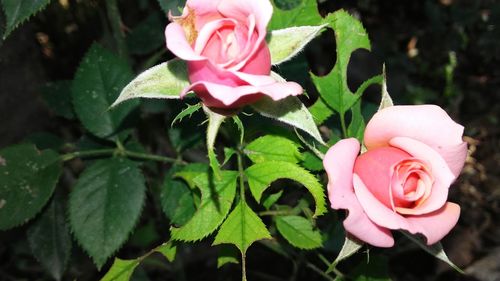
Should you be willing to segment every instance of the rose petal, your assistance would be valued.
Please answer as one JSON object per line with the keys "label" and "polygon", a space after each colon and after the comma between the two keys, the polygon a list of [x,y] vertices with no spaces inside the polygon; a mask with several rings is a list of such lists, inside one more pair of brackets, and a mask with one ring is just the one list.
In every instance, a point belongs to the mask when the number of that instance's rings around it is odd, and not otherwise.
{"label": "rose petal", "polygon": [[206,60],[206,58],[195,53],[192,47],[187,41],[184,30],[178,23],[173,22],[168,24],[165,31],[166,41],[167,48],[178,57],[184,60],[191,61],[197,61]]}
{"label": "rose petal", "polygon": [[204,48],[206,47],[207,43],[217,30],[224,27],[225,26],[232,26],[236,25],[236,21],[232,19],[218,19],[220,20],[216,20],[209,22],[202,27],[197,36],[194,49],[195,53],[200,54],[202,53]]}
{"label": "rose petal", "polygon": [[429,167],[434,178],[434,185],[433,183],[430,196],[421,204],[413,209],[413,214],[422,214],[435,211],[441,208],[446,202],[448,194],[448,190],[451,184],[456,178],[445,161],[434,149],[419,141],[406,137],[397,137],[390,140],[389,144],[405,151],[414,157],[421,160],[425,161]]}
{"label": "rose petal", "polygon": [[189,87],[185,88],[181,94],[183,98],[189,91],[193,91],[203,100],[204,104],[210,107],[227,108],[235,108],[247,104],[255,102],[264,95],[268,96],[276,101],[292,95],[294,96],[302,93],[302,89],[300,85],[294,82],[290,82],[280,83],[276,82],[272,84],[261,86],[246,85],[233,87],[213,83],[204,81],[200,81],[190,85]]}
{"label": "rose petal", "polygon": [[355,160],[360,150],[360,144],[356,139],[352,138],[339,141],[330,148],[324,158],[323,163],[329,179],[328,188],[328,193],[332,208],[337,209],[344,209],[348,210],[348,214],[343,223],[346,230],[347,231],[358,238],[372,245],[380,247],[393,247],[394,240],[390,231],[375,224],[369,219],[363,210],[354,193],[352,182],[352,177]]}
{"label": "rose petal", "polygon": [[[462,144],[463,127],[452,120],[446,112],[438,106],[432,105],[420,105],[416,106],[394,106],[385,108],[375,114],[367,125],[364,137],[364,143],[369,150],[376,147],[387,146],[389,141],[395,137],[408,137],[423,142],[439,152],[447,153],[447,147],[455,147]],[[455,160],[449,163],[450,167],[454,167],[453,171],[457,174],[456,170],[460,165],[455,164],[457,159],[450,159]]]}
{"label": "rose petal", "polygon": [[451,146],[441,147],[435,148],[437,151],[443,158],[447,163],[453,174],[458,177],[465,163],[467,155],[467,142],[463,142],[455,146]]}
{"label": "rose petal", "polygon": [[428,214],[417,216],[409,216],[406,218],[408,222],[414,225],[418,225],[421,230],[421,232],[427,239],[427,244],[431,245],[441,240],[444,236],[448,234],[458,221],[460,213],[460,206],[454,203],[447,202],[442,208],[434,212]]}

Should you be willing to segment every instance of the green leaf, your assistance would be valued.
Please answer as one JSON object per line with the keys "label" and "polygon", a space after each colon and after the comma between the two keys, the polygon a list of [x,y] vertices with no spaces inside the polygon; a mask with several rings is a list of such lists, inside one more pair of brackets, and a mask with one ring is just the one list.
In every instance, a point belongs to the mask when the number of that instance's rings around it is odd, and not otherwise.
{"label": "green leaf", "polygon": [[449,265],[455,270],[460,273],[464,274],[464,272],[449,259],[444,250],[440,242],[438,242],[432,245],[427,245],[425,241],[421,237],[414,235],[411,234],[405,231],[401,231],[401,233],[402,233],[412,241],[417,244],[417,245],[428,253],[441,260]]}
{"label": "green leaf", "polygon": [[127,85],[123,89],[117,98],[111,106],[114,107],[126,100],[137,98],[148,98],[171,99],[179,99],[181,93],[184,88],[190,85],[188,78],[187,67],[186,62],[178,59],[173,59],[169,61],[155,66],[141,73]]}
{"label": "green leaf", "polygon": [[333,271],[340,262],[346,259],[354,254],[362,248],[363,244],[363,243],[357,240],[353,239],[352,239],[348,236],[346,236],[344,243],[339,253],[334,262],[330,265],[326,271],[327,274]]}
{"label": "green leaf", "polygon": [[318,248],[322,246],[322,241],[320,232],[314,231],[311,222],[305,218],[298,216],[280,216],[276,218],[276,225],[278,230],[281,234],[289,243],[298,248],[303,249],[311,249]]}
{"label": "green leaf", "polygon": [[219,268],[223,266],[228,263],[239,264],[239,258],[240,254],[238,250],[234,247],[229,245],[221,245],[220,248],[217,259],[217,268]]}
{"label": "green leaf", "polygon": [[265,208],[269,210],[281,197],[283,193],[283,190],[280,190],[280,191],[273,194],[268,195],[264,195],[264,197],[262,200],[262,204]]}
{"label": "green leaf", "polygon": [[67,119],[73,119],[75,116],[73,109],[73,106],[71,102],[71,81],[58,81],[47,84],[43,87],[41,91],[42,96],[49,107],[57,116],[63,117]]}
{"label": "green leaf", "polygon": [[195,188],[196,185],[195,178],[201,175],[202,174],[207,174],[209,171],[209,167],[207,164],[203,163],[192,163],[182,167],[179,171],[174,174],[174,177],[178,177],[183,179],[188,184],[191,189]]}
{"label": "green leaf", "polygon": [[119,107],[109,110],[111,103],[116,99],[121,88],[127,84],[132,78],[132,71],[127,62],[113,53],[94,43],[83,59],[77,71],[72,87],[72,96],[74,108],[78,117],[87,130],[99,137],[109,137],[118,130],[129,113],[139,104],[138,101],[130,102]]}
{"label": "green leaf", "polygon": [[166,176],[161,190],[160,197],[161,204],[163,211],[173,224],[178,225],[183,225],[192,217],[196,210],[194,204],[193,195],[190,189],[183,181],[171,178],[178,169],[172,168]]}
{"label": "green leaf", "polygon": [[373,255],[370,258],[363,261],[355,268],[351,274],[353,276],[352,280],[357,281],[390,281],[391,279],[388,274],[388,262],[386,257]]}
{"label": "green leaf", "polygon": [[180,112],[173,120],[171,124],[172,127],[177,121],[180,122],[184,119],[182,118],[189,116],[189,117],[195,112],[202,108],[202,104],[200,103],[196,103],[198,104],[191,105],[187,104],[187,107]]}
{"label": "green leaf", "polygon": [[155,251],[162,254],[169,262],[173,262],[175,259],[176,254],[177,252],[177,248],[175,244],[169,241],[170,242],[167,242],[158,247]]}
{"label": "green leaf", "polygon": [[264,239],[271,239],[271,236],[262,220],[255,213],[242,199],[234,209],[222,225],[215,238],[213,245],[224,244],[222,243],[230,244],[234,244],[241,252],[243,256],[244,256],[248,247],[256,241]]}
{"label": "green leaf", "polygon": [[296,56],[311,40],[315,38],[326,25],[321,25],[317,26],[295,26],[272,31],[268,36],[268,45],[271,55],[271,61],[273,65],[277,65],[289,60]]}
{"label": "green leaf", "polygon": [[393,106],[394,104],[392,99],[387,90],[387,86],[386,75],[385,65],[384,64],[383,71],[382,90],[381,101],[379,105],[378,111],[387,107]]}
{"label": "green leaf", "polygon": [[65,144],[64,140],[53,134],[43,131],[41,132],[33,133],[26,137],[25,142],[29,143],[33,143],[36,147],[37,148],[42,150],[47,149],[51,149],[55,151],[61,150],[64,146]]}
{"label": "green leaf", "polygon": [[341,114],[344,114],[360,97],[355,95],[350,91],[347,82],[347,68],[352,53],[359,48],[363,49],[370,50],[370,44],[368,36],[360,21],[353,17],[343,10],[341,10],[329,15],[324,21],[334,30],[337,47],[337,60],[335,66],[328,75],[321,77],[311,74],[314,83],[321,96],[330,107]]}
{"label": "green leaf", "polygon": [[316,124],[316,125],[320,125],[324,123],[328,118],[334,114],[333,110],[332,110],[320,96],[313,105],[309,107],[309,110]]}
{"label": "green leaf", "polygon": [[165,14],[167,14],[170,12],[172,12],[172,14],[177,15],[177,12],[182,9],[185,5],[186,0],[157,0],[157,1]]}
{"label": "green leaf", "polygon": [[245,147],[244,152],[254,163],[260,163],[268,161],[282,161],[286,162],[297,163],[301,161],[302,157],[299,151],[299,145],[292,141],[286,138],[279,136],[267,135],[256,139]]}
{"label": "green leaf", "polygon": [[196,212],[190,220],[180,228],[171,228],[171,236],[173,240],[190,241],[195,241],[200,240],[214,232],[228,214],[232,205],[236,192],[236,181],[238,173],[234,171],[221,171],[221,176],[220,180],[216,179],[209,173],[205,173],[201,174],[194,179],[195,184],[199,187],[202,196],[200,205]]}
{"label": "green leaf", "polygon": [[302,0],[299,5],[290,10],[284,10],[280,9],[273,3],[274,9],[271,21],[268,25],[268,30],[273,30],[285,28],[292,26],[317,25],[321,23],[321,17],[318,11],[316,0]]}
{"label": "green leaf", "polygon": [[116,257],[110,269],[100,281],[128,281],[132,275],[135,269],[139,264],[141,259],[125,260],[120,259]]}
{"label": "green leaf", "polygon": [[5,30],[3,36],[3,40],[15,29],[22,23],[38,12],[45,8],[50,2],[50,0],[2,0],[3,9],[5,13],[6,17],[6,25]]}
{"label": "green leaf", "polygon": [[[319,131],[315,124],[312,116],[308,110],[297,97],[291,96],[278,101],[273,101],[272,99],[265,97],[261,98],[258,102],[252,104],[253,109],[262,115],[271,118],[305,131],[319,142],[324,144]],[[272,76],[279,81],[283,81],[285,80],[273,72]]]}
{"label": "green leaf", "polygon": [[206,140],[208,153],[209,163],[213,171],[216,178],[220,178],[220,164],[217,159],[214,149],[215,140],[221,125],[227,117],[227,116],[218,113],[203,105],[203,109],[206,114],[208,118],[208,123]]}
{"label": "green leaf", "polygon": [[347,133],[349,137],[354,137],[358,139],[361,143],[363,140],[364,133],[365,127],[365,123],[361,108],[361,100],[358,100],[351,109],[352,114],[351,118],[351,122],[348,127],[347,129]]}
{"label": "green leaf", "polygon": [[112,158],[97,161],[82,173],[70,195],[69,202],[69,218],[72,230],[78,242],[92,258],[99,269],[106,261],[123,244],[134,227],[140,215],[144,201],[145,193],[145,180],[140,170],[135,162],[122,158]]}
{"label": "green leaf", "polygon": [[306,187],[313,197],[316,205],[314,216],[318,216],[326,212],[324,190],[322,186],[314,176],[307,171],[293,163],[274,161],[269,161],[267,162],[255,164],[245,170],[245,174],[247,177],[250,190],[257,202],[260,202],[263,192],[269,187],[271,183],[279,179],[290,179],[300,183]]}
{"label": "green leaf", "polygon": [[244,138],[245,133],[244,126],[240,118],[236,115],[232,116],[233,123],[237,126],[237,127],[240,134],[239,142],[241,146],[243,144]]}
{"label": "green leaf", "polygon": [[311,171],[320,171],[324,170],[323,163],[321,159],[313,153],[312,153],[308,151],[301,154],[303,155],[303,159],[302,166],[307,169]]}
{"label": "green leaf", "polygon": [[22,144],[5,148],[0,151],[0,230],[6,230],[25,223],[36,215],[48,201],[54,190],[62,170],[62,166],[59,156],[53,150],[47,150],[39,151],[32,145],[26,144]]}
{"label": "green leaf", "polygon": [[151,14],[144,20],[137,25],[128,35],[126,39],[127,46],[130,53],[140,55],[144,55],[149,53],[164,46],[165,42],[165,38],[164,33],[159,30],[163,29],[166,24],[165,16],[162,13],[156,12]]}
{"label": "green leaf", "polygon": [[31,225],[27,231],[27,236],[30,248],[36,258],[51,275],[55,280],[61,280],[63,274],[71,253],[72,240],[66,222],[66,209],[63,203],[61,196],[54,196],[51,202],[39,218]]}

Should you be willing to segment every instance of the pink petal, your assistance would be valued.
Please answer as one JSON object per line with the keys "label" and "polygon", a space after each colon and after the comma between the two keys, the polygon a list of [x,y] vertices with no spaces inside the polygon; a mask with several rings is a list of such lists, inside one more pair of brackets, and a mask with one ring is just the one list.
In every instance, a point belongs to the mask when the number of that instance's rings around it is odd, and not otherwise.
{"label": "pink petal", "polygon": [[220,0],[209,0],[211,1],[203,0],[187,0],[186,5],[187,6],[196,11],[196,14],[199,15],[209,14],[218,13],[217,7],[219,4]]}
{"label": "pink petal", "polygon": [[246,104],[252,103],[258,100],[264,95],[268,96],[276,101],[292,95],[294,96],[302,93],[302,88],[296,82],[290,82],[280,83],[276,82],[272,84],[261,86],[246,85],[234,87],[203,81],[199,81],[190,85],[190,86],[183,90],[181,97],[185,96],[188,91],[193,91],[203,100],[204,104],[210,107],[225,108],[236,108]]}
{"label": "pink petal", "polygon": [[390,231],[375,224],[369,219],[363,210],[354,193],[352,181],[353,170],[355,161],[360,149],[360,144],[356,139],[353,138],[340,141],[330,148],[324,158],[323,163],[329,179],[328,188],[328,194],[332,209],[344,209],[348,210],[348,214],[343,223],[346,230],[347,231],[358,238],[372,245],[380,247],[389,247],[393,246],[394,242]]}
{"label": "pink petal", "polygon": [[419,141],[406,137],[397,137],[390,140],[389,144],[400,149],[405,151],[414,157],[421,160],[425,161],[430,169],[434,179],[430,196],[420,205],[413,208],[413,214],[422,214],[436,211],[444,205],[447,199],[448,194],[448,190],[451,184],[456,179],[445,161],[434,149]]}
{"label": "pink petal", "polygon": [[214,35],[217,30],[225,26],[234,26],[236,23],[236,21],[231,19],[220,19],[212,21],[204,25],[198,33],[198,35],[196,39],[194,50],[196,53],[201,54],[206,46],[210,38]]}
{"label": "pink petal", "polygon": [[438,147],[436,150],[443,158],[447,163],[450,169],[455,176],[458,177],[464,165],[467,155],[467,142],[463,142],[455,146]]}
{"label": "pink petal", "polygon": [[[364,140],[365,144],[368,149],[372,149],[376,147],[387,146],[389,141],[395,137],[407,137],[417,140],[426,144],[439,152],[444,151],[443,153],[447,152],[447,147],[455,147],[462,144],[463,127],[452,120],[446,112],[438,106],[432,105],[419,105],[415,106],[394,106],[385,108],[374,115],[367,125]],[[456,167],[460,166],[453,162],[448,163],[455,168],[453,169],[456,173]]]}
{"label": "pink petal", "polygon": [[191,61],[197,61],[206,60],[206,58],[195,53],[193,49],[189,43],[188,43],[185,35],[184,30],[178,23],[173,22],[168,24],[165,31],[166,40],[167,48],[178,57],[184,60]]}
{"label": "pink petal", "polygon": [[460,213],[460,206],[454,203],[447,202],[442,208],[434,212],[428,214],[417,216],[409,216],[406,218],[408,222],[414,225],[418,225],[421,230],[421,232],[427,239],[427,244],[431,245],[441,240],[444,236],[448,234],[458,221]]}

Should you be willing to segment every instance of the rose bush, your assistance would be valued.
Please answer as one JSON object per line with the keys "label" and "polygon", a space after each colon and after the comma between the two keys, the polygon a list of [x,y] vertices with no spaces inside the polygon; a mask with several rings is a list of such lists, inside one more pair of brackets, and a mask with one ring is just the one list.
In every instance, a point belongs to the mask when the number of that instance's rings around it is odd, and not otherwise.
{"label": "rose bush", "polygon": [[275,100],[283,99],[288,96],[301,94],[303,90],[296,82],[278,82],[270,76],[271,64],[270,53],[265,40],[266,36],[266,28],[272,14],[272,6],[268,0],[251,1],[245,0],[188,0],[181,16],[174,17],[170,15],[171,23],[167,25],[165,33],[166,37],[167,48],[181,59],[187,61],[189,78],[191,85],[182,90],[181,97],[185,96],[189,91],[194,91],[202,100],[204,104],[210,107],[225,108],[237,108],[256,101],[265,95]]}
{"label": "rose bush", "polygon": [[413,234],[422,234],[426,239],[428,245],[436,243],[450,231],[458,221],[460,210],[458,205],[447,201],[449,187],[459,174],[464,164],[467,153],[467,144],[462,141],[463,127],[455,122],[439,107],[432,105],[394,106],[383,109],[375,114],[366,127],[364,141],[367,151],[358,156],[361,144],[355,139],[341,140],[329,149],[323,163],[328,176],[328,193],[332,208],[348,210],[348,215],[343,224],[347,232],[372,245],[382,247],[391,247],[395,243],[390,230],[405,230]]}

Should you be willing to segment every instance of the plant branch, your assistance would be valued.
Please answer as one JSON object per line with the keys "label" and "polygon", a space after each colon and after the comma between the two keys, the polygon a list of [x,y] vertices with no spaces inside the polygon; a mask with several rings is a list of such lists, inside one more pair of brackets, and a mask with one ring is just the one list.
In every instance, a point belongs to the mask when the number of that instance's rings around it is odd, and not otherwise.
{"label": "plant branch", "polygon": [[109,20],[113,36],[117,46],[118,54],[124,58],[128,58],[128,52],[126,43],[124,35],[122,31],[122,22],[117,2],[117,0],[105,0],[108,19]]}

